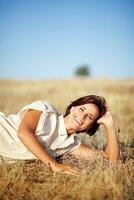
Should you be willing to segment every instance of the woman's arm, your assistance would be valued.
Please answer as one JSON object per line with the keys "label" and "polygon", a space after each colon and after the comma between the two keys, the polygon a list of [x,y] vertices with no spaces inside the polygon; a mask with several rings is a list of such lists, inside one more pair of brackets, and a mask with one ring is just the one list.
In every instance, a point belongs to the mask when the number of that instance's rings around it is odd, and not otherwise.
{"label": "woman's arm", "polygon": [[115,161],[119,160],[120,156],[120,152],[118,143],[117,136],[114,123],[113,118],[110,111],[107,111],[105,115],[100,118],[97,122],[100,124],[104,125],[106,131],[107,143],[106,147],[104,151],[95,150],[85,145],[80,145],[80,147],[71,153],[75,156],[75,157],[86,160],[91,160],[95,159],[97,155],[101,153],[105,158],[111,160],[111,161]]}
{"label": "woman's arm", "polygon": [[51,156],[49,156],[46,150],[37,139],[35,135],[34,134],[35,131],[40,117],[41,113],[40,111],[30,110],[25,114],[25,115],[21,122],[20,127],[19,125],[18,136],[19,138],[22,142],[27,148],[27,149],[31,151],[34,155],[45,163],[48,164],[52,162],[53,163],[54,161]]}
{"label": "woman's arm", "polygon": [[98,121],[99,124],[103,124],[105,128],[106,132],[107,141],[107,145],[105,149],[105,152],[109,159],[113,161],[115,161],[119,160],[120,156],[120,152],[117,136],[116,130],[113,118],[111,112],[108,110],[105,115],[101,117]]}
{"label": "woman's arm", "polygon": [[34,134],[39,120],[40,116],[42,112],[40,111],[33,110],[29,110],[24,116],[21,122],[19,127],[18,134],[17,134],[19,138],[26,147],[31,152],[44,163],[51,166],[52,170],[55,171],[63,171],[69,174],[73,174],[77,175],[79,172],[79,170],[74,167],[70,166],[71,165],[59,164],[59,163],[55,161],[55,159],[50,156],[45,148],[39,141]]}

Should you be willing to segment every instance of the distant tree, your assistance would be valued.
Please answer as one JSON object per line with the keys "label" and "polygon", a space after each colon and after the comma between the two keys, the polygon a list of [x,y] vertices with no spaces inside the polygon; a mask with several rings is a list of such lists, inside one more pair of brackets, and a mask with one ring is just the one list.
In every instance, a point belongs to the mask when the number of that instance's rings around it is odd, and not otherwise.
{"label": "distant tree", "polygon": [[78,76],[90,76],[90,70],[88,66],[86,65],[82,65],[78,67],[77,68],[75,71],[75,75]]}

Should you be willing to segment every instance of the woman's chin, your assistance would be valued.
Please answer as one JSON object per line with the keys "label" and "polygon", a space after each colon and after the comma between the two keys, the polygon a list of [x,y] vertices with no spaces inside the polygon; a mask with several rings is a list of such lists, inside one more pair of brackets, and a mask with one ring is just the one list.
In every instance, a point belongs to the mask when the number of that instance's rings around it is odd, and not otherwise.
{"label": "woman's chin", "polygon": [[83,130],[80,124],[76,121],[74,121],[73,126],[73,127],[75,131],[75,132],[80,131],[82,131]]}

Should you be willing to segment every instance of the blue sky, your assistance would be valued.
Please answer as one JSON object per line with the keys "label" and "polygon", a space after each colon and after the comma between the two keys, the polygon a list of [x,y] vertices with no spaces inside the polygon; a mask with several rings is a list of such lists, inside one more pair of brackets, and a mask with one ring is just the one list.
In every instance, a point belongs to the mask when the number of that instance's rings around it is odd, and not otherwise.
{"label": "blue sky", "polygon": [[67,78],[72,77],[75,68],[84,64],[90,66],[92,76],[97,77],[112,77],[117,78],[134,77],[134,0],[0,0],[0,78],[24,79],[35,78]]}

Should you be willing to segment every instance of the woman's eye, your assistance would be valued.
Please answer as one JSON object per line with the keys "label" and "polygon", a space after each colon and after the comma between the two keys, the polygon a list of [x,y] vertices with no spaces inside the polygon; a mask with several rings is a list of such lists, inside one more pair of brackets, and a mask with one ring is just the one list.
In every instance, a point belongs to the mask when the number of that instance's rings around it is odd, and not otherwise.
{"label": "woman's eye", "polygon": [[88,116],[90,120],[94,120],[93,119],[90,115]]}
{"label": "woman's eye", "polygon": [[80,106],[80,110],[83,112],[85,110],[81,107]]}

